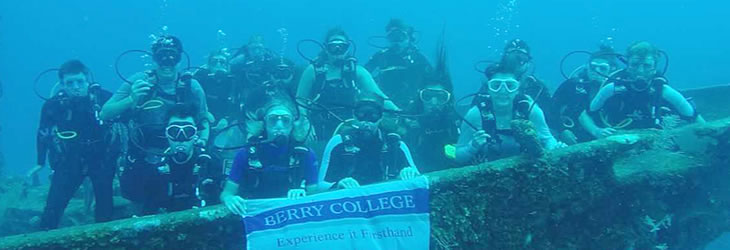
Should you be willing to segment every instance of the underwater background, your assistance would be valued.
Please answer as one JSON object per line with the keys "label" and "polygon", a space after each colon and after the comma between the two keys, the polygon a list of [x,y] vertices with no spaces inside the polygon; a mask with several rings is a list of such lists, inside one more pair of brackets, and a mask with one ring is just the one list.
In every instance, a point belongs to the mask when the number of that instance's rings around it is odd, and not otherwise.
{"label": "underwater background", "polygon": [[[244,44],[252,34],[263,34],[270,48],[276,51],[285,48],[285,56],[301,64],[307,63],[296,53],[296,43],[303,39],[321,40],[326,30],[334,26],[342,26],[357,44],[357,56],[362,64],[378,49],[368,45],[368,37],[383,35],[386,22],[393,17],[402,18],[419,31],[419,48],[431,59],[435,53],[435,43],[445,28],[450,66],[458,97],[477,90],[481,74],[474,70],[474,64],[481,60],[496,60],[507,39],[519,38],[528,41],[534,57],[536,75],[546,81],[553,91],[563,79],[559,72],[559,62],[564,55],[573,50],[595,50],[600,43],[612,44],[618,52],[623,52],[632,41],[647,40],[668,52],[671,61],[667,77],[675,88],[683,89],[729,82],[730,30],[727,14],[729,1],[652,0],[616,0],[612,1],[584,0],[541,1],[533,0],[443,1],[354,0],[344,1],[291,1],[279,0],[255,1],[212,0],[208,1],[190,0],[68,1],[30,0],[25,1],[0,1],[0,78],[5,92],[0,102],[1,150],[6,154],[7,174],[21,174],[31,168],[35,159],[35,135],[42,101],[33,92],[33,79],[43,70],[57,67],[64,61],[74,58],[84,61],[93,71],[96,80],[109,90],[116,90],[122,81],[116,76],[113,65],[117,56],[127,49],[148,49],[152,34],[170,33],[180,37],[193,65],[201,65],[210,51],[223,47],[237,48]],[[139,70],[146,61],[132,54],[122,60],[120,71],[125,75]],[[39,83],[39,92],[46,94],[55,80],[55,74],[46,74]],[[570,71],[585,59],[575,56],[566,61],[565,71]],[[313,44],[301,48],[310,58],[317,53]],[[288,43],[283,47],[280,31],[283,27],[288,33]]]}
{"label": "underwater background", "polygon": [[[251,34],[263,34],[269,48],[303,65],[307,63],[297,52],[297,43],[303,39],[321,40],[327,28],[342,26],[357,45],[357,56],[362,64],[379,48],[368,45],[369,37],[383,35],[385,25],[390,18],[400,18],[418,30],[419,46],[423,54],[432,59],[440,35],[445,32],[451,72],[457,97],[476,92],[482,75],[473,68],[477,61],[498,59],[506,40],[521,38],[530,45],[536,66],[535,75],[544,80],[553,91],[563,80],[558,64],[565,54],[577,50],[596,50],[599,44],[611,44],[620,54],[633,41],[647,40],[668,53],[670,59],[667,77],[674,88],[683,89],[730,83],[730,23],[727,15],[730,5],[727,1],[649,0],[640,1],[622,0],[607,1],[591,0],[540,1],[532,0],[436,1],[357,0],[341,1],[300,1],[270,0],[266,1],[200,0],[57,1],[49,0],[8,1],[0,1],[0,79],[4,93],[0,100],[0,151],[5,155],[6,167],[0,170],[10,175],[22,175],[35,164],[35,137],[42,101],[33,91],[34,79],[44,70],[57,67],[67,59],[81,59],[91,68],[97,81],[110,91],[116,90],[122,82],[115,72],[114,62],[121,53],[130,49],[148,50],[153,36],[168,33],[180,37],[194,67],[203,64],[209,52],[224,47],[235,49],[246,43]],[[120,72],[126,76],[143,68],[151,61],[134,53],[120,60]],[[56,78],[54,72],[41,77],[37,90],[43,95],[47,95]],[[707,249],[730,249],[730,234],[712,243]],[[565,71],[569,72],[585,60],[582,56],[575,56],[566,61]],[[318,49],[312,44],[303,44],[301,51],[312,58]]]}

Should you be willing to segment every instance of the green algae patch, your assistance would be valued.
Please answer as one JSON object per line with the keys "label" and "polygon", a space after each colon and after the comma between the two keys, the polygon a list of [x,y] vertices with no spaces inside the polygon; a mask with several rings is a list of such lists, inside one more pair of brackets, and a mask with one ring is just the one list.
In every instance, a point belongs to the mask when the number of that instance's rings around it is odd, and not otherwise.
{"label": "green algae patch", "polygon": [[634,181],[639,181],[640,178],[650,178],[681,174],[694,168],[702,167],[702,164],[698,163],[697,159],[691,156],[678,152],[671,152],[663,150],[652,150],[620,159],[613,165],[614,174],[617,180],[622,183]]}

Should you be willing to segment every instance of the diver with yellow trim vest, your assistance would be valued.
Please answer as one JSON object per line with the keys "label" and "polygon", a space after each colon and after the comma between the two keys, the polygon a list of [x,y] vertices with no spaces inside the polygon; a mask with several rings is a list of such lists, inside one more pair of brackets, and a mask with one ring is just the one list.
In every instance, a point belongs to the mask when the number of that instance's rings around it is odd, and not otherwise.
{"label": "diver with yellow trim vest", "polygon": [[[149,199],[156,199],[154,195],[148,194],[145,190],[156,185],[163,174],[157,169],[164,157],[163,151],[169,147],[165,136],[166,116],[175,105],[193,105],[196,123],[199,129],[195,144],[200,147],[205,147],[209,134],[210,121],[214,118],[208,112],[206,96],[200,84],[194,79],[190,73],[179,73],[176,67],[179,63],[184,53],[181,41],[177,37],[166,35],[155,40],[151,47],[151,54],[157,66],[156,70],[147,71],[136,74],[128,79],[122,79],[129,84],[123,84],[112,97],[103,107],[101,113],[101,118],[111,118],[121,116],[129,119],[129,151],[120,176],[120,183],[123,196],[137,204],[155,204]],[[154,212],[151,207],[142,205],[142,213]]]}
{"label": "diver with yellow trim vest", "polygon": [[375,53],[364,66],[370,72],[380,88],[387,96],[391,97],[395,104],[401,107],[405,107],[418,100],[418,90],[422,88],[426,81],[426,76],[432,71],[432,67],[426,58],[419,50],[416,44],[415,32],[413,28],[407,25],[400,19],[391,19],[385,27],[387,34],[385,37],[389,42],[389,46]]}
{"label": "diver with yellow trim vest", "polygon": [[35,176],[39,170],[43,168],[47,160],[53,172],[50,189],[41,220],[41,228],[47,230],[57,228],[66,207],[86,177],[91,180],[96,201],[94,210],[96,223],[112,220],[113,199],[112,182],[115,172],[115,166],[118,154],[115,150],[120,143],[113,135],[110,122],[104,122],[98,115],[101,105],[111,97],[111,93],[101,88],[99,84],[92,82],[89,69],[79,60],[71,60],[64,63],[58,70],[59,87],[57,92],[44,103],[41,111],[40,124],[37,135],[37,166],[29,171],[28,177]]}
{"label": "diver with yellow trim vest", "polygon": [[608,83],[601,88],[591,102],[584,115],[581,115],[580,123],[596,138],[601,138],[612,135],[619,129],[666,128],[676,126],[679,120],[670,118],[678,116],[688,122],[704,122],[703,118],[699,116],[693,104],[680,93],[668,85],[668,81],[664,76],[668,65],[665,61],[664,73],[658,70],[659,60],[663,53],[666,62],[666,54],[648,42],[643,41],[632,44],[628,49],[625,58],[627,65],[626,69],[617,72],[609,77]]}

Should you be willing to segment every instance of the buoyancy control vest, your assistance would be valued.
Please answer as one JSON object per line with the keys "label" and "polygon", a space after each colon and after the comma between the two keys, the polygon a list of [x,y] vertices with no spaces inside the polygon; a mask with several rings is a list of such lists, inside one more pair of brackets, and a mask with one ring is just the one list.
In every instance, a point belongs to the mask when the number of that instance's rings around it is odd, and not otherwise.
{"label": "buoyancy control vest", "polygon": [[[245,173],[240,183],[240,191],[243,197],[252,198],[275,198],[285,196],[290,189],[302,189],[306,186],[305,179],[305,173],[306,169],[303,165],[306,161],[310,151],[307,147],[290,145],[286,148],[278,148],[269,144],[261,144],[245,148],[248,156]],[[275,150],[286,150],[283,154],[279,155]]]}
{"label": "buoyancy control vest", "polygon": [[[486,154],[480,151],[480,154],[490,160],[502,158],[512,155],[522,150],[520,145],[516,145],[513,139],[514,131],[511,129],[499,129],[497,125],[496,117],[494,113],[492,101],[490,95],[485,94],[477,96],[479,99],[476,103],[479,112],[482,125],[481,129],[491,136],[491,140],[487,144]],[[528,95],[520,94],[515,97],[513,105],[513,120],[529,120],[529,116],[534,104],[533,100]],[[510,142],[506,142],[509,138]]]}

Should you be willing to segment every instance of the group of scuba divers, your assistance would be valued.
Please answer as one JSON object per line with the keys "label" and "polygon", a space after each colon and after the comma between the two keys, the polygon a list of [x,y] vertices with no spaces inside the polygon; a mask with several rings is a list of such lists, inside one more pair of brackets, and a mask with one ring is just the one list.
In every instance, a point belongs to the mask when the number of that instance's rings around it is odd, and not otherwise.
{"label": "group of scuba divers", "polygon": [[[261,36],[253,36],[248,43],[234,53],[223,50],[212,51],[205,66],[179,70],[178,66],[186,55],[180,39],[167,35],[157,38],[149,52],[135,50],[126,52],[147,53],[155,60],[156,68],[126,78],[117,72],[125,83],[114,93],[102,89],[86,66],[77,60],[67,61],[58,70],[58,82],[43,106],[37,137],[37,165],[27,176],[32,176],[48,162],[53,171],[46,207],[41,218],[41,228],[56,229],[66,206],[86,177],[92,182],[95,199],[95,220],[101,222],[114,219],[112,196],[118,191],[134,205],[137,216],[222,203],[235,214],[246,213],[245,199],[278,198],[298,199],[304,196],[336,189],[348,189],[379,182],[412,179],[423,173],[503,158],[524,152],[514,121],[526,121],[531,124],[542,147],[547,150],[609,136],[621,129],[664,128],[683,119],[688,122],[702,121],[691,103],[669,85],[659,62],[667,63],[666,54],[646,42],[633,43],[623,55],[605,46],[594,52],[572,52],[586,54],[588,58],[584,65],[572,72],[552,96],[543,82],[533,75],[530,49],[524,41],[517,39],[507,43],[500,60],[479,69],[485,76],[478,92],[456,101],[447,65],[443,37],[439,42],[434,66],[418,51],[416,31],[399,19],[392,19],[385,28],[388,44],[361,66],[354,57],[354,44],[341,28],[333,28],[326,33],[318,56],[302,67],[267,48]],[[466,113],[457,111],[458,106],[468,106]],[[118,189],[114,188],[115,175],[119,179]],[[459,104],[471,96],[471,103]]]}

